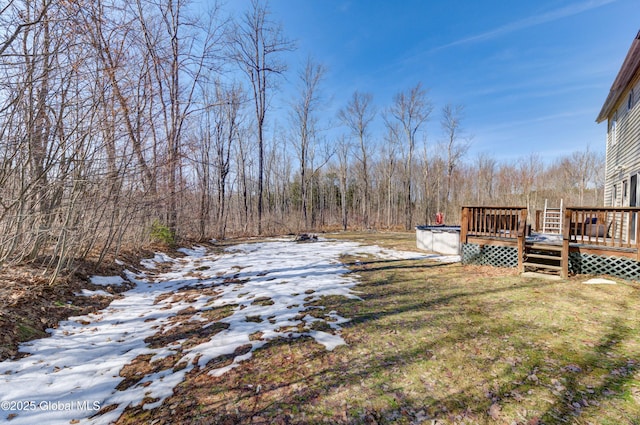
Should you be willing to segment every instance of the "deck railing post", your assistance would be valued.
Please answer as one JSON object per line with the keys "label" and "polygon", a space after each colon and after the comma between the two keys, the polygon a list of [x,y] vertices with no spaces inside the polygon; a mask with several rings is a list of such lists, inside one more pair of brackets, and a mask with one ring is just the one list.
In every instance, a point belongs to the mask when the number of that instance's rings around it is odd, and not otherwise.
{"label": "deck railing post", "polygon": [[526,237],[526,222],[528,214],[527,208],[522,208],[519,213],[519,223],[517,231],[517,239],[518,261],[518,272],[523,274],[524,270],[524,257]]}
{"label": "deck railing post", "polygon": [[562,279],[568,279],[569,259],[569,244],[571,235],[572,221],[572,210],[569,208],[565,208],[563,224],[562,233],[562,240],[561,263],[561,268],[560,275]]}
{"label": "deck railing post", "polygon": [[461,213],[461,222],[460,237],[460,241],[461,245],[467,243],[467,237],[469,225],[469,208],[467,207],[463,207]]}

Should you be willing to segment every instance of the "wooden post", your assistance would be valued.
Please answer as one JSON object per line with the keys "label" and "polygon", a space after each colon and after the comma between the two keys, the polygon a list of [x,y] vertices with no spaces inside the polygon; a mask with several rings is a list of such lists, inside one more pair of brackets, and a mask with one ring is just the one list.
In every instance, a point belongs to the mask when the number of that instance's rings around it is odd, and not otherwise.
{"label": "wooden post", "polygon": [[466,243],[467,241],[467,236],[469,225],[469,207],[462,207],[461,218],[460,241],[461,245]]}
{"label": "wooden post", "polygon": [[563,236],[562,240],[561,263],[561,273],[560,275],[562,279],[568,279],[569,259],[569,248],[571,225],[572,212],[570,208],[565,208],[563,224],[562,235]]}
{"label": "wooden post", "polygon": [[518,272],[523,274],[524,270],[524,257],[526,238],[526,221],[528,214],[527,208],[520,209],[519,220],[519,224],[517,232],[517,238],[518,260]]}

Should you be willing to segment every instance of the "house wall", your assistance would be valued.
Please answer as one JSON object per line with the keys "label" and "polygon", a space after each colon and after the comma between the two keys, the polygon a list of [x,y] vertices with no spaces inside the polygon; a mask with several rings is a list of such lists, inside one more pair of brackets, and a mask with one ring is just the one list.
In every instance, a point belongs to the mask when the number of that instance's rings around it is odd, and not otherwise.
{"label": "house wall", "polygon": [[[614,114],[608,118],[608,123],[606,157],[606,176],[604,196],[604,205],[618,207],[628,206],[631,198],[630,190],[631,176],[635,174],[640,174],[640,73],[637,74],[629,88],[621,98]],[[640,197],[637,197],[637,204],[640,205]],[[631,102],[628,101],[632,92]]]}

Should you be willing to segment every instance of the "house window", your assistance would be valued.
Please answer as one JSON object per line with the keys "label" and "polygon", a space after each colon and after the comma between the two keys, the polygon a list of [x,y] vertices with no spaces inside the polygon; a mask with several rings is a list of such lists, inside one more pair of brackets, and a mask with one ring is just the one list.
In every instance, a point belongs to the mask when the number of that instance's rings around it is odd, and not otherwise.
{"label": "house window", "polygon": [[628,206],[627,202],[628,196],[627,197],[628,189],[628,182],[626,179],[623,181],[622,194],[622,206]]}
{"label": "house window", "polygon": [[617,141],[617,113],[612,117],[610,127],[610,139],[611,145],[615,145]]}

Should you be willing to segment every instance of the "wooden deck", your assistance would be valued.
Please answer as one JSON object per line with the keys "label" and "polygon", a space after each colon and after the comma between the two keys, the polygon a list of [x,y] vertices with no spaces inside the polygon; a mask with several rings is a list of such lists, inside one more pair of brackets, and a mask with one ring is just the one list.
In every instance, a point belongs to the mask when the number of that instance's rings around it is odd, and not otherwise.
{"label": "wooden deck", "polygon": [[524,207],[504,207],[470,206],[462,208],[460,237],[462,244],[476,244],[482,246],[504,246],[516,248],[518,253],[518,268],[521,273],[527,268],[538,268],[556,272],[563,278],[569,277],[569,253],[589,254],[603,256],[623,257],[640,262],[640,251],[637,246],[640,239],[639,208],[601,208],[567,207],[564,211],[562,233],[554,235],[527,234],[531,226],[527,222],[528,210]]}

